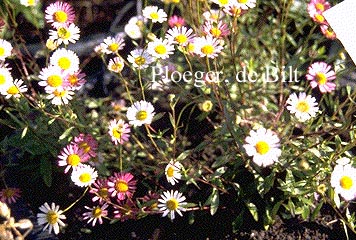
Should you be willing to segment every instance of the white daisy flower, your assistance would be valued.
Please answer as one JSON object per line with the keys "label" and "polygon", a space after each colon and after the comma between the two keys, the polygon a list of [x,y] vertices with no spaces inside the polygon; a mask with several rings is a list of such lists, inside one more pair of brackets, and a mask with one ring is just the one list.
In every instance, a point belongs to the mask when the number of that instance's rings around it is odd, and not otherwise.
{"label": "white daisy flower", "polygon": [[11,73],[9,69],[5,67],[0,67],[0,93],[4,95],[6,95],[6,91],[9,90],[7,89],[13,85],[13,79],[11,75]]}
{"label": "white daisy flower", "polygon": [[286,104],[290,104],[286,107],[290,112],[290,113],[295,114],[295,116],[299,121],[303,122],[308,120],[313,117],[315,117],[319,109],[317,105],[318,105],[315,98],[310,95],[306,95],[306,93],[302,92],[301,92],[298,97],[296,93],[291,94],[287,100]]}
{"label": "white daisy flower", "polygon": [[183,26],[181,27],[175,27],[167,31],[166,37],[169,41],[179,45],[181,46],[185,46],[194,39],[195,35],[193,33],[193,29]]}
{"label": "white daisy flower", "polygon": [[123,143],[128,141],[130,132],[131,132],[129,124],[125,123],[124,120],[120,119],[118,120],[114,119],[110,121],[109,126],[109,135],[111,136],[111,140],[113,141],[115,145],[119,144],[123,144]]}
{"label": "white daisy flower", "polygon": [[245,148],[247,155],[253,157],[253,162],[259,166],[264,167],[268,166],[276,162],[281,154],[281,150],[279,148],[280,144],[279,143],[280,141],[277,135],[270,130],[266,130],[265,128],[261,128],[256,131],[252,130],[250,131],[250,135],[245,140],[247,144],[244,144],[243,147]]}
{"label": "white daisy flower", "polygon": [[221,7],[225,7],[232,3],[234,1],[230,0],[212,0],[210,1],[220,6]]}
{"label": "white daisy flower", "polygon": [[85,210],[86,209],[91,211],[83,213],[83,219],[86,220],[88,219],[88,223],[92,222],[92,226],[96,226],[95,225],[97,221],[101,224],[103,223],[102,217],[106,217],[108,215],[108,211],[106,209],[109,205],[106,203],[101,206],[99,205],[95,207],[92,208],[85,206]]}
{"label": "white daisy flower", "polygon": [[182,167],[183,167],[181,163],[177,162],[174,162],[172,159],[165,168],[165,174],[168,182],[172,184],[172,185],[176,185],[174,184],[179,182],[178,181],[182,176],[180,172]]}
{"label": "white daisy flower", "polygon": [[248,10],[250,8],[254,8],[256,5],[256,0],[238,0],[233,2],[229,5],[231,5],[235,8],[237,9]]}
{"label": "white daisy flower", "polygon": [[331,175],[331,178],[330,182],[335,191],[335,194],[339,194],[347,201],[354,199],[356,196],[356,178],[355,171],[356,173],[356,168],[352,167],[351,164],[342,165],[338,164],[339,165],[336,165]]}
{"label": "white daisy flower", "polygon": [[127,109],[127,111],[126,115],[130,125],[136,126],[140,126],[144,124],[151,124],[154,114],[154,109],[153,105],[149,102],[147,102],[142,100],[140,101],[135,103]]}
{"label": "white daisy flower", "polygon": [[45,98],[51,100],[51,103],[54,105],[65,105],[69,103],[69,99],[70,100],[73,98],[74,92],[70,90],[68,90],[62,87],[59,87],[52,90],[46,91],[49,95]]}
{"label": "white daisy flower", "polygon": [[186,211],[185,207],[184,206],[188,203],[184,202],[187,199],[180,192],[171,190],[172,191],[167,191],[162,194],[160,199],[158,199],[159,204],[158,205],[159,210],[164,212],[163,213],[163,217],[168,216],[172,221],[175,217],[175,212],[176,212],[181,216],[182,216],[182,212],[180,211]]}
{"label": "white daisy flower", "polygon": [[204,16],[205,21],[217,22],[222,19],[225,15],[225,13],[219,10],[213,9],[210,10],[203,13],[203,18]]}
{"label": "white daisy flower", "polygon": [[166,39],[157,38],[150,42],[148,43],[147,52],[152,56],[156,58],[165,59],[169,57],[169,55],[173,54],[174,52],[174,48],[173,44]]}
{"label": "white daisy flower", "polygon": [[74,43],[79,40],[80,36],[80,29],[73,23],[71,23],[68,27],[66,26],[62,26],[55,30],[50,30],[49,34],[50,36],[49,38],[54,41],[57,45],[63,44],[67,45],[70,43]]}
{"label": "white daisy flower", "polygon": [[42,81],[38,83],[40,86],[45,87],[45,91],[48,92],[53,92],[55,89],[63,87],[64,78],[65,76],[62,70],[59,66],[52,66],[54,65],[44,68],[40,71],[39,77]]}
{"label": "white daisy flower", "polygon": [[11,43],[3,39],[0,39],[0,61],[5,61],[6,58],[10,56],[11,56],[13,47],[12,47]]}
{"label": "white daisy flower", "polygon": [[194,52],[200,56],[200,57],[204,57],[213,58],[217,57],[219,53],[223,50],[223,48],[220,44],[220,41],[216,38],[213,37],[209,35],[208,35],[204,37],[196,37],[194,40]]}
{"label": "white daisy flower", "polygon": [[143,34],[141,29],[138,25],[134,24],[126,24],[124,27],[124,31],[130,38],[135,40],[139,39],[143,37]]}
{"label": "white daisy flower", "polygon": [[143,18],[144,16],[147,20],[148,19],[152,20],[153,23],[157,22],[161,23],[167,20],[167,15],[164,11],[163,9],[160,9],[156,6],[147,6],[142,10]]}
{"label": "white daisy flower", "polygon": [[26,85],[23,85],[23,80],[17,79],[13,82],[13,83],[6,91],[6,93],[5,98],[8,99],[12,97],[17,98],[21,97],[21,93],[27,92],[28,89]]}
{"label": "white daisy flower", "polygon": [[43,229],[43,231],[47,229],[48,228],[49,235],[51,233],[53,228],[54,234],[58,234],[60,229],[58,228],[65,226],[64,222],[61,220],[66,219],[66,218],[62,210],[59,210],[59,206],[54,204],[53,202],[50,207],[47,202],[40,206],[39,209],[42,213],[38,213],[37,216],[37,221],[39,225],[43,225],[46,224]]}
{"label": "white daisy flower", "polygon": [[120,36],[119,35],[114,38],[115,37],[108,37],[103,40],[102,47],[102,52],[106,54],[117,54],[119,50],[122,50],[125,45],[124,39]]}
{"label": "white daisy flower", "polygon": [[73,169],[71,176],[71,180],[72,180],[74,184],[80,187],[85,187],[89,186],[93,183],[94,183],[98,175],[97,171],[92,167],[86,164],[81,164],[83,165],[76,167],[78,168]]}
{"label": "white daisy flower", "polygon": [[108,66],[108,70],[113,71],[111,72],[119,73],[123,70],[124,66],[124,59],[123,61],[122,57],[116,57],[114,58],[109,60]]}
{"label": "white daisy flower", "polygon": [[27,7],[32,6],[36,6],[38,2],[38,0],[20,0],[20,3],[25,6]]}
{"label": "white daisy flower", "polygon": [[130,52],[130,54],[127,59],[132,65],[133,68],[144,69],[148,67],[153,61],[152,57],[148,54],[148,52],[143,49],[139,48],[136,49]]}
{"label": "white daisy flower", "polygon": [[55,51],[50,58],[50,64],[54,66],[57,66],[66,73],[74,73],[78,71],[79,71],[79,58],[77,54],[71,50],[68,50],[64,48],[60,48]]}

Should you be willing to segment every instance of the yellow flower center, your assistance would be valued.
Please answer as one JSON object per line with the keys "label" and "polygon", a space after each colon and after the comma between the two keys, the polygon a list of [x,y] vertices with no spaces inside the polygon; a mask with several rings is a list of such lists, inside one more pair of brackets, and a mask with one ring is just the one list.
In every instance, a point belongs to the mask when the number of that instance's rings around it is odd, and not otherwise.
{"label": "yellow flower center", "polygon": [[309,104],[305,101],[301,101],[297,103],[296,109],[301,112],[308,112],[310,108]]}
{"label": "yellow flower center", "polygon": [[270,147],[268,143],[264,141],[260,141],[258,142],[257,142],[255,146],[257,153],[258,153],[262,155],[266,154],[270,149]]}
{"label": "yellow flower center", "polygon": [[174,169],[171,165],[167,170],[167,176],[169,177],[173,177],[174,173]]}
{"label": "yellow flower center", "polygon": [[188,43],[187,49],[189,53],[190,51],[190,53],[194,52],[195,46],[193,43]]}
{"label": "yellow flower center", "polygon": [[67,13],[63,11],[59,10],[60,11],[56,11],[54,14],[54,19],[56,22],[63,23],[67,21],[68,17]]}
{"label": "yellow flower center", "polygon": [[116,72],[120,72],[123,68],[123,64],[119,63],[114,63],[116,64],[111,65],[111,71]]}
{"label": "yellow flower center", "polygon": [[119,49],[119,45],[117,43],[113,43],[109,45],[108,48],[110,51],[115,52]]}
{"label": "yellow flower center", "polygon": [[57,97],[61,97],[61,98],[65,96],[67,92],[66,90],[60,91],[58,91],[57,89],[53,91],[53,94]]}
{"label": "yellow flower center", "polygon": [[34,6],[36,2],[36,0],[28,0],[27,2],[29,6]]}
{"label": "yellow flower center", "polygon": [[351,187],[353,186],[353,179],[352,181],[351,177],[347,176],[343,176],[342,178],[341,176],[340,182],[340,186],[344,189],[348,190],[352,188]]}
{"label": "yellow flower center", "polygon": [[4,193],[3,193],[6,198],[10,198],[14,196],[15,192],[13,189],[9,188],[5,189]]}
{"label": "yellow flower center", "polygon": [[163,45],[159,45],[154,48],[154,49],[156,53],[161,54],[165,54],[167,51],[166,47]]}
{"label": "yellow flower center", "polygon": [[112,133],[115,138],[120,139],[122,135],[123,131],[122,127],[121,126],[117,126],[119,127],[113,128]]}
{"label": "yellow flower center", "polygon": [[68,77],[68,81],[69,81],[71,85],[73,85],[77,84],[78,80],[78,79],[76,75],[71,75]]}
{"label": "yellow flower center", "polygon": [[173,198],[169,200],[166,202],[166,204],[167,208],[172,211],[176,210],[177,209],[179,204],[177,200]]}
{"label": "yellow flower center", "polygon": [[140,56],[136,58],[134,59],[136,60],[134,60],[137,65],[141,65],[145,64],[146,61],[144,57]]}
{"label": "yellow flower center", "polygon": [[325,10],[325,6],[321,3],[317,3],[316,5],[315,3],[315,8],[319,11],[324,12]]}
{"label": "yellow flower center", "polygon": [[10,87],[9,87],[7,91],[8,94],[14,95],[19,93],[19,89],[14,85]]}
{"label": "yellow flower center", "polygon": [[325,74],[321,72],[318,72],[316,75],[316,81],[317,81],[319,85],[323,85],[326,84],[327,80],[327,78]]}
{"label": "yellow flower center", "polygon": [[66,28],[64,27],[60,27],[59,29],[58,27],[57,33],[59,38],[65,39],[69,39],[71,35],[70,31]]}
{"label": "yellow flower center", "polygon": [[248,1],[249,0],[238,0],[239,3],[246,4]]}
{"label": "yellow flower center", "polygon": [[117,182],[116,180],[115,187],[116,191],[121,192],[119,193],[126,192],[127,192],[129,188],[127,182],[122,180],[118,180]]}
{"label": "yellow flower center", "polygon": [[221,5],[225,5],[228,4],[229,1],[227,0],[219,0],[219,2]]}
{"label": "yellow flower center", "polygon": [[101,217],[102,211],[100,207],[98,206],[99,207],[95,207],[92,211],[92,213],[93,217],[97,218]]}
{"label": "yellow flower center", "polygon": [[212,110],[213,104],[210,100],[208,100],[204,102],[203,103],[201,107],[204,112],[210,112]]}
{"label": "yellow flower center", "polygon": [[100,188],[98,192],[98,194],[101,198],[106,199],[108,196],[108,189],[106,188]]}
{"label": "yellow flower center", "polygon": [[86,172],[87,173],[83,173],[79,176],[79,180],[84,183],[86,183],[90,182],[91,178],[91,174]]}
{"label": "yellow flower center", "polygon": [[207,45],[201,48],[201,52],[206,55],[209,55],[213,53],[214,51],[214,47],[211,45]]}
{"label": "yellow flower center", "polygon": [[48,212],[46,218],[48,223],[52,225],[56,224],[58,219],[58,214],[55,212],[51,210],[49,211]]}
{"label": "yellow flower center", "polygon": [[325,20],[324,16],[320,14],[315,14],[315,18],[317,21],[318,22],[323,23]]}
{"label": "yellow flower center", "polygon": [[158,18],[159,20],[159,16],[157,12],[152,12],[150,15],[151,19],[157,20]]}
{"label": "yellow flower center", "polygon": [[148,115],[146,111],[144,110],[140,110],[142,111],[138,111],[136,115],[136,119],[142,121],[146,119]]}
{"label": "yellow flower center", "polygon": [[0,47],[0,56],[3,56],[5,53],[5,49],[2,47]]}
{"label": "yellow flower center", "polygon": [[91,148],[88,143],[83,141],[84,142],[79,143],[79,148],[83,149],[85,153],[88,153],[91,149]]}
{"label": "yellow flower center", "polygon": [[187,36],[183,34],[179,34],[181,35],[177,35],[175,38],[175,41],[179,43],[180,44],[182,44],[186,42],[187,40]]}
{"label": "yellow flower center", "polygon": [[71,165],[72,166],[77,166],[80,162],[81,159],[80,158],[77,154],[72,154],[68,155],[66,162],[67,160],[67,164]]}
{"label": "yellow flower center", "polygon": [[6,79],[4,75],[0,75],[0,85],[2,85],[6,83]]}
{"label": "yellow flower center", "polygon": [[47,80],[48,85],[52,87],[58,87],[62,85],[62,78],[58,75],[52,75],[48,77]]}
{"label": "yellow flower center", "polygon": [[210,32],[214,37],[220,37],[221,33],[221,30],[219,28],[215,27],[211,29]]}
{"label": "yellow flower center", "polygon": [[69,58],[65,57],[61,57],[58,61],[58,64],[61,69],[66,70],[70,68],[71,64],[71,62]]}

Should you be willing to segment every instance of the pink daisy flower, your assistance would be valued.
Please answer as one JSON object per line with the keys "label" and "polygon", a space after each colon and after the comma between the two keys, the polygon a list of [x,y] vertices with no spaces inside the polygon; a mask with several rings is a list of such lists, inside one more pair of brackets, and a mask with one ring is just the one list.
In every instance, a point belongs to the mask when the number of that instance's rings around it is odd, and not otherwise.
{"label": "pink daisy flower", "polygon": [[0,191],[0,201],[4,203],[9,203],[7,204],[15,203],[20,196],[21,190],[18,188],[5,188]]}
{"label": "pink daisy flower", "polygon": [[130,173],[126,173],[122,172],[123,173],[114,173],[114,176],[111,176],[108,181],[109,190],[108,190],[112,197],[116,196],[118,200],[123,200],[127,197],[128,198],[132,198],[133,194],[136,189],[136,180],[133,180],[134,176]]}
{"label": "pink daisy flower", "polygon": [[108,215],[108,211],[105,209],[107,209],[109,205],[106,203],[104,205],[91,208],[87,206],[83,207],[88,210],[90,211],[88,212],[83,213],[83,219],[86,220],[88,219],[88,223],[92,222],[92,226],[94,227],[97,221],[101,224],[103,223],[102,217],[106,217]]}
{"label": "pink daisy flower", "polygon": [[170,17],[168,21],[168,24],[171,28],[176,27],[181,27],[186,25],[185,22],[184,18],[181,17],[176,15],[174,15]]}
{"label": "pink daisy flower", "polygon": [[81,70],[77,71],[72,74],[68,74],[64,77],[63,86],[63,87],[68,88],[72,90],[80,90],[82,86],[86,83],[86,80],[84,79],[86,76],[86,74],[81,72]]}
{"label": "pink daisy flower", "polygon": [[47,21],[47,23],[51,23],[54,28],[58,29],[58,28],[63,26],[66,27],[70,25],[68,24],[74,23],[75,19],[75,12],[72,6],[69,4],[65,2],[58,1],[56,2],[51,4],[46,8],[45,13],[46,13],[45,17]]}
{"label": "pink daisy flower", "polygon": [[138,212],[138,210],[135,204],[132,199],[128,198],[125,202],[121,202],[119,203],[120,209],[119,207],[115,207],[113,208],[118,209],[113,212],[114,214],[114,218],[116,219],[120,219],[122,222],[129,219],[134,219]]}
{"label": "pink daisy flower", "polygon": [[309,15],[313,20],[314,21],[318,23],[325,23],[325,19],[323,15],[322,14],[324,11],[330,8],[330,4],[328,1],[322,0],[311,0],[308,5],[307,8],[308,13]]}
{"label": "pink daisy flower", "polygon": [[86,135],[82,133],[80,134],[74,138],[74,143],[76,143],[77,144],[79,148],[83,150],[85,154],[89,155],[88,159],[89,158],[92,157],[96,157],[97,154],[96,151],[98,147],[98,144],[96,140],[89,134]]}
{"label": "pink daisy flower", "polygon": [[115,119],[110,121],[109,130],[109,135],[111,136],[111,140],[113,141],[115,145],[119,144],[123,144],[123,143],[128,141],[129,138],[130,128],[129,124],[125,123],[122,119],[117,120]]}
{"label": "pink daisy flower", "polygon": [[95,181],[91,187],[90,191],[89,192],[95,195],[92,199],[93,203],[94,202],[98,201],[100,205],[101,204],[110,200],[109,197],[110,197],[109,195],[108,188],[109,190],[108,182],[106,178],[100,178]]}
{"label": "pink daisy flower", "polygon": [[336,35],[335,33],[329,25],[330,24],[321,24],[320,27],[321,32],[322,32],[325,37],[332,40],[336,39]]}
{"label": "pink daisy flower", "polygon": [[315,88],[318,86],[321,93],[331,92],[336,89],[336,84],[330,81],[334,80],[336,77],[334,70],[331,70],[331,66],[324,62],[315,62],[308,68],[308,72],[306,76],[307,80],[311,81],[310,82],[310,87]]}
{"label": "pink daisy flower", "polygon": [[75,144],[70,144],[63,148],[59,156],[58,166],[66,166],[64,172],[67,173],[71,167],[72,168],[74,169],[80,166],[83,162],[87,162],[89,159],[89,155],[85,153],[83,149],[79,148],[79,146]]}
{"label": "pink daisy flower", "polygon": [[203,32],[207,35],[209,35],[216,38],[222,38],[230,34],[230,32],[227,24],[222,21],[218,21],[218,23],[210,21],[206,21],[203,27]]}

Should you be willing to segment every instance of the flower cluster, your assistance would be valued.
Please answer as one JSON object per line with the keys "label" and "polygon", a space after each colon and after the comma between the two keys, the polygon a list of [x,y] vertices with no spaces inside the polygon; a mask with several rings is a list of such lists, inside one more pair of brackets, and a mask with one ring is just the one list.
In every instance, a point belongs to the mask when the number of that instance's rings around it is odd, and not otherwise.
{"label": "flower cluster", "polygon": [[[41,51],[33,55],[23,49],[22,35],[11,40],[0,39],[0,103],[6,119],[0,119],[14,132],[0,141],[1,156],[7,159],[1,179],[3,184],[0,194],[0,202],[13,204],[28,190],[13,187],[5,181],[8,169],[14,165],[22,170],[34,169],[50,190],[53,177],[59,174],[68,180],[68,188],[76,199],[68,207],[44,199],[37,215],[37,223],[50,233],[59,234],[67,224],[68,211],[76,206],[74,221],[82,221],[85,227],[94,227],[99,224],[138,219],[150,215],[165,217],[172,221],[185,212],[208,210],[212,216],[222,207],[234,213],[232,227],[237,232],[242,217],[248,212],[257,220],[272,225],[276,215],[289,218],[299,214],[306,220],[318,214],[324,203],[330,204],[348,227],[354,226],[355,222],[348,209],[356,197],[354,144],[355,114],[354,108],[356,93],[341,76],[349,72],[344,55],[326,52],[325,44],[336,38],[322,14],[332,6],[327,0],[287,1],[281,6],[273,1],[241,0],[219,0],[197,1],[162,0],[159,6],[153,5],[154,1],[138,1],[139,14],[128,19],[119,31],[87,43],[82,36],[88,31],[80,22],[83,18],[76,16],[77,2],[56,1],[45,6],[43,19],[49,27],[48,33],[38,33],[43,42]],[[40,1],[20,1],[13,4],[5,3],[8,8],[21,4],[21,9],[35,13]],[[75,44],[90,45],[90,53],[80,54],[73,50]],[[16,29],[14,23],[8,22],[3,28]],[[235,204],[241,205],[238,209],[228,209]],[[86,202],[83,206],[78,206],[83,198]],[[43,61],[35,61],[44,56]]]}
{"label": "flower cluster", "polygon": [[314,21],[320,25],[320,29],[324,36],[328,38],[329,39],[335,39],[336,35],[333,31],[323,15],[323,12],[330,8],[331,6],[329,2],[325,0],[312,0],[308,3],[307,10],[309,15],[313,20]]}

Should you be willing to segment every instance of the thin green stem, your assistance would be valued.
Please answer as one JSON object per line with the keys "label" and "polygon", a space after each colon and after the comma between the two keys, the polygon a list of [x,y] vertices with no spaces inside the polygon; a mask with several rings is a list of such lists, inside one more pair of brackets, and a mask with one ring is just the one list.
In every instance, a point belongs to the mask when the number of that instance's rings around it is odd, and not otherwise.
{"label": "thin green stem", "polygon": [[86,193],[89,189],[89,187],[87,187],[78,199],[75,201],[65,209],[63,210],[63,214],[64,213],[70,209],[84,197]]}

